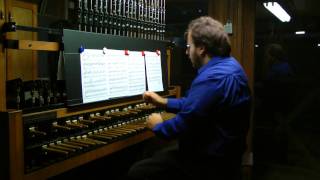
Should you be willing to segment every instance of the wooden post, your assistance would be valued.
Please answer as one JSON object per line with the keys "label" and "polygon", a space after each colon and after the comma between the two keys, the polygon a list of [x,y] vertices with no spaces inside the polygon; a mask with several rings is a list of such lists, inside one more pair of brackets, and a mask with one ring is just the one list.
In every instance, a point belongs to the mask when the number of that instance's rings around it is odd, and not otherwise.
{"label": "wooden post", "polygon": [[232,35],[229,36],[231,41],[232,51],[232,55],[241,63],[245,70],[248,76],[251,88],[253,88],[254,70],[254,49],[255,17],[255,0],[215,0],[213,1],[209,1],[208,10],[209,17],[210,16],[224,24],[226,24],[228,20],[232,23],[233,31]]}
{"label": "wooden post", "polygon": [[[5,51],[3,48],[3,43],[1,40],[0,45],[0,111],[5,111],[6,109],[6,58]],[[0,0],[0,28],[1,28],[8,18],[8,9],[10,2],[11,1],[5,0]]]}
{"label": "wooden post", "polygon": [[[254,45],[255,23],[255,0],[209,0],[208,11],[208,15],[223,23],[231,22],[233,31],[230,37],[232,50],[232,54],[242,65],[247,75],[249,80],[249,84],[253,93],[254,81]],[[247,138],[248,149],[244,155],[244,159],[243,164],[246,168],[244,167],[245,179],[251,179],[251,168],[253,160],[252,151],[252,126],[253,116],[251,116],[250,127]]]}
{"label": "wooden post", "polygon": [[166,51],[167,57],[166,55],[167,60],[166,58],[167,66],[167,73],[168,77],[167,75],[167,80],[168,82],[167,83],[169,88],[171,85],[171,60],[172,56],[171,52],[171,48],[168,48]]}
{"label": "wooden post", "polygon": [[10,179],[14,180],[23,179],[24,171],[24,146],[23,139],[24,141],[23,134],[23,126],[22,115],[22,111],[17,111],[13,112],[10,112],[8,117],[9,117],[8,121],[9,121],[8,125],[9,129],[9,155],[10,163],[9,161],[10,167],[9,165],[10,169],[9,171],[10,175]]}

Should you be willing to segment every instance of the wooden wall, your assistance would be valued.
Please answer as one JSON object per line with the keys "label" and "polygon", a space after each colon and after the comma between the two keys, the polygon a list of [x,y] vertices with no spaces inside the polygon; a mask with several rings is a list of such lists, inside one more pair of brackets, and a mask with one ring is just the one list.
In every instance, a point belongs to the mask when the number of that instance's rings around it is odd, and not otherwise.
{"label": "wooden wall", "polygon": [[[228,21],[231,21],[233,26],[233,32],[230,36],[231,43],[232,49],[232,54],[242,65],[247,74],[252,91],[253,93],[254,81],[254,51],[255,17],[255,0],[208,0],[208,15],[218,20],[224,24]],[[247,138],[247,142],[248,146],[247,150],[245,154],[243,164],[247,167],[243,169],[244,179],[252,179],[251,167],[253,164],[252,141],[252,132],[253,118],[251,118],[249,132]]]}
{"label": "wooden wall", "polygon": [[[6,80],[8,80],[20,77],[24,80],[29,80],[37,78],[37,56],[36,52],[28,51],[11,50],[7,50],[3,49],[3,41],[0,41],[0,47],[1,51],[0,52],[0,111],[6,111]],[[4,22],[15,21],[20,25],[37,26],[37,7],[36,5],[19,1],[5,0],[0,0],[0,26],[1,28]],[[4,35],[9,39],[24,39],[35,40],[37,35],[34,33],[15,32],[11,32]]]}
{"label": "wooden wall", "polygon": [[253,86],[254,74],[254,47],[255,17],[255,0],[209,0],[208,11],[208,15],[218,20],[224,24],[229,20],[232,22],[233,28],[233,33],[230,37],[232,46],[232,55],[241,63],[245,70],[248,76],[251,88]]}
{"label": "wooden wall", "polygon": [[[5,111],[6,109],[6,89],[5,91],[6,85],[5,87],[6,79],[6,64],[5,55],[2,42],[0,42],[0,111]],[[0,0],[0,13],[1,11],[0,18],[0,26],[1,28],[4,22],[7,17],[5,8],[6,6],[4,0]]]}
{"label": "wooden wall", "polygon": [[[37,65],[37,51],[23,50],[7,49],[7,80],[11,80],[13,79],[20,78],[24,81],[33,80],[37,79],[38,70]],[[37,26],[37,5],[20,1],[12,1],[12,12],[15,22],[19,25],[35,27]],[[33,32],[21,31],[17,31],[15,32],[8,32],[6,35],[8,39],[31,40],[37,40],[37,34]]]}

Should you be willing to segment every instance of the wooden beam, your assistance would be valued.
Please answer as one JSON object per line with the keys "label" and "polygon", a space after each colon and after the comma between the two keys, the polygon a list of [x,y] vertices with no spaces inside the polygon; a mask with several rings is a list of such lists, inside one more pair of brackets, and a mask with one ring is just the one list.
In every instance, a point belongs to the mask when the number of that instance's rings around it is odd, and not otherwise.
{"label": "wooden beam", "polygon": [[[5,111],[6,109],[6,85],[5,87],[6,81],[6,64],[5,55],[5,51],[0,51],[0,111]],[[0,27],[1,29],[5,21],[5,2],[2,0],[0,2],[0,10],[2,14],[0,18]],[[3,45],[1,41],[0,44],[0,49],[3,49]]]}
{"label": "wooden beam", "polygon": [[10,168],[10,179],[14,180],[23,179],[24,169],[24,153],[23,132],[23,122],[21,118],[22,116],[22,111],[15,111],[9,113],[9,147],[6,148],[9,148]]}
{"label": "wooden beam", "polygon": [[[56,112],[57,115],[56,118],[62,118],[66,117],[75,116],[92,112],[102,111],[107,109],[114,108],[121,106],[127,106],[133,104],[143,103],[144,102],[141,98],[140,100],[136,100],[128,101],[120,103],[109,104],[107,105],[101,104],[90,106],[90,108],[80,108],[82,107],[71,109],[73,110],[66,108],[62,108],[51,110],[50,110],[43,112],[38,112],[25,114],[21,115],[25,118],[27,118],[31,116],[39,115],[47,113]],[[169,94],[162,96],[164,97],[175,96],[178,98],[179,98],[181,94],[181,90],[180,86],[172,86],[172,89],[169,90]]]}
{"label": "wooden beam", "polygon": [[167,64],[167,73],[168,77],[167,75],[168,79],[167,77],[168,82],[167,83],[169,88],[171,85],[171,59],[172,57],[171,50],[169,47],[166,51],[166,56],[167,54],[166,58]]}
{"label": "wooden beam", "polygon": [[30,40],[19,40],[7,39],[5,44],[5,48],[14,49],[31,50],[35,50],[52,51],[59,51],[60,49],[60,44],[57,42],[36,41]]}
{"label": "wooden beam", "polygon": [[52,51],[59,51],[59,43],[55,42],[36,41],[28,40],[18,40],[18,49],[31,50],[35,50]]}

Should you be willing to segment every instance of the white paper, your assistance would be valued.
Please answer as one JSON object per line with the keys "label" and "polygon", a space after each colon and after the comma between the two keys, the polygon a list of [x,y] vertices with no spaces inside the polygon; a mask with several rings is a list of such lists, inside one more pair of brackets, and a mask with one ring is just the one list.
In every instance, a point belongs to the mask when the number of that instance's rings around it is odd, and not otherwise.
{"label": "white paper", "polygon": [[108,85],[108,65],[102,50],[98,50],[86,49],[80,54],[81,70],[82,93],[83,103],[86,103],[100,101],[105,100],[109,98]]}
{"label": "white paper", "polygon": [[108,77],[109,89],[109,97],[112,98],[120,97],[129,95],[128,94],[128,90],[129,86],[128,87],[129,82],[128,75],[128,64],[129,56],[125,55],[124,50],[109,50],[109,48],[106,52],[107,59],[108,65]]}
{"label": "white paper", "polygon": [[128,71],[128,80],[129,82],[128,96],[137,95],[143,94],[146,90],[145,68],[144,57],[142,54],[142,52],[136,51],[131,51],[129,52]]}
{"label": "white paper", "polygon": [[81,68],[82,95],[83,103],[96,102],[106,100],[111,98],[115,98],[127,96],[140,95],[146,91],[146,75],[148,86],[150,91],[163,91],[161,61],[160,56],[154,52],[146,52],[144,57],[140,51],[129,51],[129,55],[125,55],[124,50],[116,50],[110,49],[104,50],[86,49],[80,54]]}
{"label": "white paper", "polygon": [[148,52],[145,52],[146,71],[147,78],[148,90],[149,91],[155,91],[153,92],[163,91],[162,71],[161,64],[161,56],[160,52],[159,55],[155,52],[151,52],[147,51]]}

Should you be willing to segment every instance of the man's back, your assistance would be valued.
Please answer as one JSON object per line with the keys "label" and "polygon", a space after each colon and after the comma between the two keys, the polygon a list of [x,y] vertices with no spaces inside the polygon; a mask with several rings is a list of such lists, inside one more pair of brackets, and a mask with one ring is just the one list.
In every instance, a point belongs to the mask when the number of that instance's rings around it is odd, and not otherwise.
{"label": "man's back", "polygon": [[188,154],[188,156],[197,154],[196,159],[202,156],[205,158],[213,158],[224,159],[233,156],[240,157],[245,148],[245,139],[249,123],[250,111],[250,94],[247,79],[240,65],[232,57],[227,58],[214,58],[205,66],[199,69],[199,74],[193,82],[186,98],[187,99],[180,113],[195,111],[187,118],[187,130],[179,137],[180,143],[180,149],[182,153]]}

